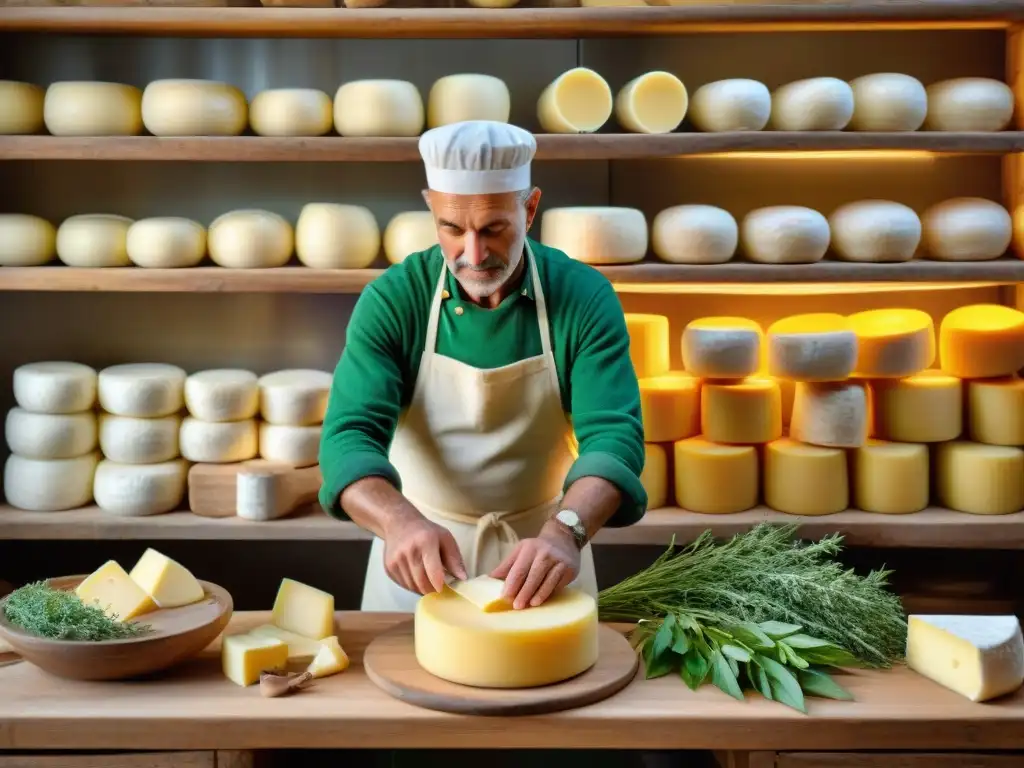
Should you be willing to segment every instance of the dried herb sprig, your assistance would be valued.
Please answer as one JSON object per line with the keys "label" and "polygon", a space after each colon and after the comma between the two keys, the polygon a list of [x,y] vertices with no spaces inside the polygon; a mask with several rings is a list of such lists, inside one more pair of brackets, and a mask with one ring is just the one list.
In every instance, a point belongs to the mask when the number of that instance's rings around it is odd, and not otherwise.
{"label": "dried herb sprig", "polygon": [[107,615],[100,607],[85,604],[74,592],[55,589],[44,582],[34,582],[17,589],[8,596],[4,605],[5,616],[12,623],[32,634],[51,639],[87,641],[100,641],[132,638],[151,631],[151,626],[132,622],[123,623]]}

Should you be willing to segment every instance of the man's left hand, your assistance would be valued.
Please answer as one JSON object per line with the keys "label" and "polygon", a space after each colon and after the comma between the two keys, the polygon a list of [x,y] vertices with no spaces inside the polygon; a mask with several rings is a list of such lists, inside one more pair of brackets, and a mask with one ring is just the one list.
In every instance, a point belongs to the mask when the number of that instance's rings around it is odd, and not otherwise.
{"label": "man's left hand", "polygon": [[504,596],[513,602],[513,609],[539,606],[575,579],[580,569],[580,551],[576,546],[571,533],[550,524],[543,529],[538,537],[520,541],[509,556],[491,573],[491,577],[505,580]]}

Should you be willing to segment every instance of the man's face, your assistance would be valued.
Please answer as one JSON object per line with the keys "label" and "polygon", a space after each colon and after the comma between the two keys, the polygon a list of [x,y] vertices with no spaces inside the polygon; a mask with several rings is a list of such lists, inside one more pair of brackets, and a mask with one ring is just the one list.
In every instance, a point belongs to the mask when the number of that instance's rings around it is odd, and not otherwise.
{"label": "man's face", "polygon": [[536,213],[541,191],[534,189],[524,202],[522,193],[508,193],[485,195],[458,195],[428,191],[427,200],[435,220],[439,243],[449,268],[469,297],[475,300],[481,300],[491,296],[503,286],[517,269],[522,258],[526,235]]}

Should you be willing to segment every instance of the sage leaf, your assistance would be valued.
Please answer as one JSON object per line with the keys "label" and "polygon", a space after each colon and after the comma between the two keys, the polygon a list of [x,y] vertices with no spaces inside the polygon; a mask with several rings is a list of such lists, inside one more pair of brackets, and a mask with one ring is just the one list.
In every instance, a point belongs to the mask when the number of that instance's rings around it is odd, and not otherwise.
{"label": "sage leaf", "polygon": [[730,627],[736,639],[743,643],[749,647],[758,650],[766,650],[774,647],[774,641],[756,624],[752,622],[741,622]]}
{"label": "sage leaf", "polygon": [[655,634],[653,640],[652,657],[659,657],[671,648],[674,639],[673,632],[673,628],[675,624],[674,615],[670,613],[665,618]]}
{"label": "sage leaf", "polygon": [[780,640],[799,632],[803,628],[798,625],[775,621],[764,621],[758,625],[768,636],[774,640]]}
{"label": "sage leaf", "polygon": [[708,660],[698,652],[695,648],[691,648],[683,658],[683,662],[680,668],[680,673],[683,680],[691,690],[695,690],[701,686],[706,678],[710,668]]}
{"label": "sage leaf", "polygon": [[745,649],[736,645],[727,643],[722,645],[721,648],[722,653],[726,656],[741,662],[749,662],[751,659],[751,654]]}
{"label": "sage leaf", "polygon": [[690,648],[690,642],[687,636],[686,631],[677,621],[673,627],[673,632],[672,651],[682,657]]}
{"label": "sage leaf", "polygon": [[824,671],[813,669],[804,669],[797,672],[798,679],[805,693],[820,697],[841,700],[853,700],[853,695],[834,681],[832,677]]}
{"label": "sage leaf", "polygon": [[652,679],[667,675],[672,669],[675,661],[670,649],[663,649],[661,653],[655,653],[655,644],[652,640],[648,640],[643,646],[641,651],[645,669],[645,679]]}
{"label": "sage leaf", "polygon": [[762,667],[753,662],[747,666],[748,675],[754,686],[766,699],[770,700],[774,699],[771,689],[770,683],[766,673]]}
{"label": "sage leaf", "polygon": [[837,667],[847,667],[852,668],[865,666],[861,662],[846,650],[830,644],[819,648],[805,649],[801,651],[801,657],[813,665]]}
{"label": "sage leaf", "polygon": [[785,640],[788,645],[794,648],[803,649],[809,649],[829,647],[836,647],[827,641],[801,633],[786,636]]}
{"label": "sage leaf", "polygon": [[756,657],[770,680],[773,697],[778,701],[802,712],[806,712],[803,693],[797,679],[789,669],[767,656],[760,655]]}
{"label": "sage leaf", "polygon": [[711,671],[711,682],[722,691],[736,699],[743,701],[744,697],[735,673],[734,673],[727,660],[720,651],[716,650],[713,655]]}

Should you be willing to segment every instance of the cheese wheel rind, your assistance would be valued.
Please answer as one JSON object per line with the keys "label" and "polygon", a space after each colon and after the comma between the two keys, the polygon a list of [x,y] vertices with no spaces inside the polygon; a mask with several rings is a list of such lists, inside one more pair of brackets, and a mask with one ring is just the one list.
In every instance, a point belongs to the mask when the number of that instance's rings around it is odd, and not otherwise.
{"label": "cheese wheel rind", "polygon": [[141,133],[143,124],[141,108],[143,93],[134,86],[118,83],[82,81],[53,82],[47,89],[44,99],[44,122],[49,133],[55,136],[102,136],[135,135]]}
{"label": "cheese wheel rind", "polygon": [[781,392],[777,382],[767,377],[750,377],[738,382],[704,381],[701,388],[701,433],[708,441],[725,444],[763,444],[782,437],[782,421]]}
{"label": "cheese wheel rind", "polygon": [[295,467],[305,467],[317,464],[322,427],[318,425],[300,426],[291,426],[259,423],[259,455],[265,460],[283,463]]}
{"label": "cheese wheel rind", "polygon": [[8,80],[0,80],[0,135],[27,135],[39,133],[44,126],[44,90],[35,84]]}
{"label": "cheese wheel rind", "polygon": [[704,132],[743,131],[759,131],[765,128],[771,115],[771,93],[763,83],[750,79],[736,78],[712,82],[699,87],[690,99],[689,116],[697,130]]}
{"label": "cheese wheel rind", "polygon": [[1014,108],[1014,93],[1006,83],[992,78],[970,77],[960,77],[933,83],[926,88],[928,107],[924,128],[935,131],[990,132],[1000,131],[1006,128],[1012,119]]}
{"label": "cheese wheel rind", "polygon": [[795,515],[817,516],[837,513],[846,510],[849,506],[848,460],[844,449],[807,445],[788,438],[782,438],[766,445],[764,455],[764,499],[767,506],[777,511]]}
{"label": "cheese wheel rind", "polygon": [[486,74],[463,73],[442,77],[434,82],[429,92],[427,102],[427,127],[432,128],[468,120],[482,120],[508,123],[510,117],[511,101],[508,86],[499,78]]}
{"label": "cheese wheel rind", "polygon": [[872,436],[884,440],[908,443],[938,443],[957,439],[963,431],[963,390],[961,380],[937,370],[927,370],[918,374],[898,379],[876,379],[869,382],[873,421]]}
{"label": "cheese wheel rind", "polygon": [[126,267],[132,265],[127,250],[127,232],[134,221],[124,216],[108,214],[83,214],[69,217],[61,223],[57,230],[55,241],[56,252],[60,260],[68,266],[86,268]]}
{"label": "cheese wheel rind", "polygon": [[0,214],[0,266],[16,267],[39,266],[52,261],[56,255],[56,229],[49,221],[33,215],[14,213]]}
{"label": "cheese wheel rind", "polygon": [[8,457],[4,469],[4,493],[7,503],[16,508],[28,511],[62,511],[86,506],[92,499],[94,475],[99,456],[95,451],[82,456],[67,459],[49,460],[32,459],[13,454]]}
{"label": "cheese wheel rind", "polygon": [[177,366],[160,363],[142,363],[113,365],[101,370],[98,376],[98,398],[100,406],[106,411],[116,415],[143,418],[158,418],[168,416],[179,411],[184,404],[183,391],[186,375],[185,371]]}
{"label": "cheese wheel rind", "polygon": [[854,109],[853,89],[845,81],[832,77],[816,77],[791,82],[775,90],[771,96],[771,112],[770,121],[773,129],[783,131],[836,131],[844,129],[852,117]]}
{"label": "cheese wheel rind", "polygon": [[562,73],[542,91],[537,104],[537,114],[540,125],[546,133],[589,133],[599,130],[611,117],[614,107],[614,98],[610,87],[605,79],[595,71],[584,67],[577,67]]}
{"label": "cheese wheel rind", "polygon": [[188,415],[182,420],[179,436],[179,446],[182,457],[192,462],[209,463],[233,463],[255,458],[258,454],[258,433],[257,422],[253,419],[249,419],[231,422],[205,422]]}
{"label": "cheese wheel rind", "polygon": [[935,362],[936,348],[934,323],[930,315],[922,310],[910,309],[880,309],[861,312],[850,315],[848,319],[857,339],[857,362],[852,375],[858,378],[903,378],[925,371]]}
{"label": "cheese wheel rind", "polygon": [[329,372],[311,369],[286,369],[266,374],[258,379],[260,394],[260,414],[267,423],[288,426],[305,426],[322,423],[326,412],[328,397],[334,379]]}
{"label": "cheese wheel rind", "polygon": [[97,371],[79,362],[48,361],[25,364],[17,367],[13,373],[13,391],[15,402],[24,410],[36,413],[65,414],[84,412],[93,408],[97,398]]}
{"label": "cheese wheel rind", "polygon": [[300,262],[308,267],[322,269],[360,269],[369,267],[377,257],[381,246],[381,235],[376,219],[371,211],[364,206],[327,203],[310,203],[303,206],[295,226],[295,252]]}
{"label": "cheese wheel rind", "polygon": [[829,217],[832,250],[843,261],[873,263],[905,262],[914,258],[922,237],[922,223],[917,214],[907,206],[896,202],[880,200],[863,200],[839,206]]}
{"label": "cheese wheel rind", "polygon": [[675,502],[680,508],[703,514],[728,514],[742,512],[757,505],[759,493],[759,461],[757,448],[753,446],[722,445],[710,442],[703,437],[698,436],[678,441],[674,445]]}
{"label": "cheese wheel rind", "polygon": [[317,89],[305,88],[287,88],[262,91],[255,96],[249,106],[249,121],[254,133],[267,137],[318,137],[329,133],[333,126],[333,105],[329,95]]}
{"label": "cheese wheel rind", "polygon": [[614,110],[619,125],[626,130],[634,133],[659,134],[673,132],[682,122],[688,109],[688,95],[684,83],[673,74],[661,70],[648,72],[633,79],[620,89],[615,99]]}
{"label": "cheese wheel rind", "polygon": [[663,446],[647,442],[644,447],[644,467],[641,473],[640,482],[648,497],[648,509],[656,509],[667,506],[669,490],[669,465],[667,452]]}
{"label": "cheese wheel rind", "polygon": [[634,263],[643,259],[646,254],[648,245],[648,233],[646,220],[642,212],[634,208],[602,206],[579,206],[547,209],[541,216],[541,242],[549,247],[562,251],[572,259],[589,264],[605,265]]}
{"label": "cheese wheel rind", "polygon": [[969,435],[972,441],[991,445],[1024,446],[1024,380],[1017,377],[970,381],[966,383]]}
{"label": "cheese wheel rind", "polygon": [[742,379],[752,375],[758,371],[761,359],[763,335],[760,325],[746,318],[732,317],[711,317],[697,319],[687,324],[682,334],[681,349],[684,369],[695,376],[710,379]]}
{"label": "cheese wheel rind", "polygon": [[106,459],[121,464],[155,464],[169,461],[179,456],[178,437],[181,419],[176,415],[153,418],[141,418],[102,413],[99,417],[99,447]]}
{"label": "cheese wheel rind", "polygon": [[679,205],[662,210],[655,217],[651,225],[651,247],[656,256],[665,262],[681,264],[718,264],[727,262],[735,255],[739,240],[739,227],[733,215],[721,208],[708,205]]}
{"label": "cheese wheel rind", "polygon": [[831,235],[828,220],[818,211],[803,206],[770,206],[751,211],[743,219],[740,226],[741,240],[746,258],[754,262],[772,264],[801,264],[818,262],[824,257],[828,249]]}
{"label": "cheese wheel rind", "polygon": [[1010,244],[1013,232],[1012,217],[1004,207],[992,201],[975,197],[961,197],[947,200],[937,204],[926,210],[922,217],[923,237],[923,250],[928,259],[946,261],[981,261],[997,259],[1005,254]]}
{"label": "cheese wheel rind", "polygon": [[410,137],[419,135],[423,129],[425,120],[425,110],[421,95],[413,83],[401,80],[360,80],[344,84],[337,91],[334,100],[334,127],[341,136],[352,137]]}
{"label": "cheese wheel rind", "polygon": [[258,378],[255,373],[241,369],[212,369],[193,373],[186,378],[183,391],[184,403],[190,415],[202,421],[213,422],[235,421],[253,418],[257,415],[259,404]]}
{"label": "cheese wheel rind", "polygon": [[95,415],[90,411],[68,414],[48,414],[31,412],[19,407],[14,407],[8,412],[5,422],[5,440],[10,452],[27,458],[47,460],[73,458],[87,454],[95,450],[97,442],[97,427]]}
{"label": "cheese wheel rind", "polygon": [[182,217],[154,217],[135,221],[129,227],[126,234],[126,250],[128,258],[138,267],[149,268],[185,268],[197,266],[206,254],[206,229],[198,222]]}
{"label": "cheese wheel rind", "polygon": [[928,447],[922,444],[899,443],[874,440],[870,440],[852,452],[852,473],[853,503],[856,508],[866,512],[885,514],[911,514],[922,510],[928,507],[930,488]]}
{"label": "cheese wheel rind", "polygon": [[402,263],[408,255],[426,250],[438,244],[437,231],[432,212],[426,211],[408,211],[396,214],[388,223],[383,234],[383,247],[386,259],[393,264]]}
{"label": "cheese wheel rind", "polygon": [[849,377],[856,365],[858,352],[857,337],[848,319],[840,315],[832,313],[811,313],[783,318],[770,325],[766,334],[767,368],[770,375],[777,378],[809,382],[843,381]]}
{"label": "cheese wheel rind", "polygon": [[797,382],[790,425],[790,436],[795,440],[811,445],[839,448],[859,448],[867,440],[869,428],[869,414],[867,390],[863,384],[850,382],[820,383]]}
{"label": "cheese wheel rind", "polygon": [[1024,510],[1024,450],[1016,447],[994,446],[964,441],[952,441],[936,446],[936,465],[938,495],[941,505],[957,511],[971,514],[992,515],[1012,514]]}
{"label": "cheese wheel rind", "polygon": [[940,322],[939,337],[939,357],[942,370],[961,379],[992,378],[1014,375],[1024,367],[1024,312],[1003,305],[980,304],[960,307],[947,313]]}
{"label": "cheese wheel rind", "polygon": [[222,214],[210,224],[207,238],[209,255],[214,262],[221,267],[239,269],[280,267],[285,265],[291,257],[294,246],[294,234],[291,224],[276,213],[259,209],[241,209]]}
{"label": "cheese wheel rind", "polygon": [[236,136],[242,134],[248,125],[248,105],[244,94],[237,87],[220,81],[192,79],[164,79],[150,82],[142,93],[142,119],[148,131],[155,136]]}
{"label": "cheese wheel rind", "polygon": [[897,73],[876,73],[857,78],[849,82],[854,96],[854,111],[848,127],[856,131],[902,132],[919,130],[925,121],[928,105],[927,91],[920,81],[908,75]]}
{"label": "cheese wheel rind", "polygon": [[669,318],[661,315],[637,313],[625,313],[625,320],[630,342],[630,356],[637,379],[659,376],[669,373],[670,363],[669,332]]}
{"label": "cheese wheel rind", "polygon": [[181,505],[186,491],[188,463],[180,459],[160,463],[148,464],[123,464],[108,460],[101,461],[96,468],[93,493],[96,505],[106,513],[129,517],[147,516],[167,513],[176,510]]}
{"label": "cheese wheel rind", "polygon": [[647,443],[663,443],[672,442],[698,434],[700,430],[700,379],[686,373],[675,372],[667,374],[638,380],[644,438]]}

